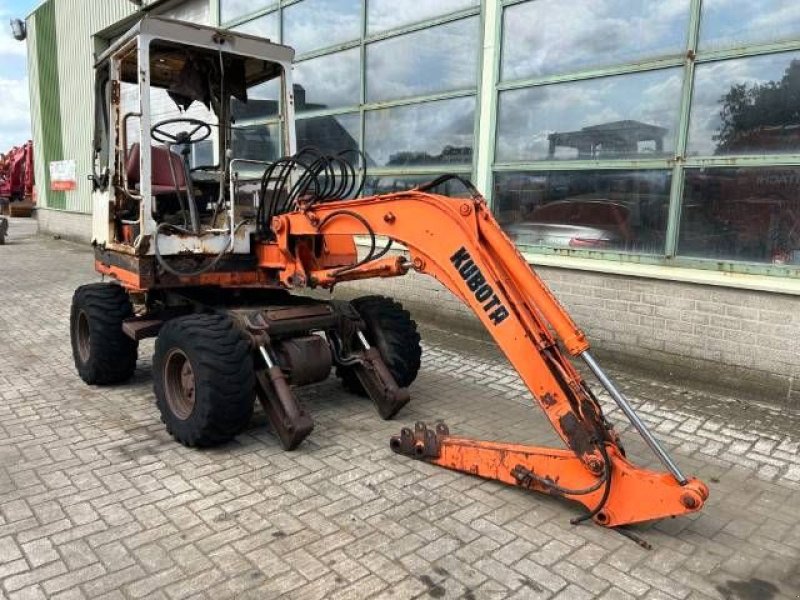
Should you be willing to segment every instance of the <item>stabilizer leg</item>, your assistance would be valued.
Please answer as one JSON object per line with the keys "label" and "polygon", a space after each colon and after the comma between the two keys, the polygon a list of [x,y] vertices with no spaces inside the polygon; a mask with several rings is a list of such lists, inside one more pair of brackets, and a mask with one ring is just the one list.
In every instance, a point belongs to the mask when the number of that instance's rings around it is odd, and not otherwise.
{"label": "stabilizer leg", "polygon": [[634,466],[624,458],[613,444],[606,442],[606,451],[609,461],[609,469],[598,474],[593,472],[572,451],[505,443],[484,441],[451,436],[446,425],[440,423],[432,430],[423,423],[417,423],[414,430],[405,427],[399,436],[391,437],[390,446],[395,452],[458,471],[545,493],[580,503],[592,512],[603,502],[592,518],[598,524],[611,527],[692,513],[701,509],[708,496],[708,488],[700,481],[692,477],[682,487],[670,474],[656,472]]}
{"label": "stabilizer leg", "polygon": [[270,423],[285,450],[294,450],[313,430],[313,420],[305,409],[293,395],[280,367],[275,364],[266,345],[260,345],[259,350],[265,362],[266,369],[256,371],[256,390],[257,396],[263,407]]}
{"label": "stabilizer leg", "polygon": [[399,387],[380,355],[377,348],[371,347],[363,333],[359,331],[358,337],[364,349],[361,355],[363,359],[361,363],[354,366],[356,375],[369,396],[375,405],[382,419],[387,420],[395,416],[399,410],[409,402],[410,396],[408,389]]}

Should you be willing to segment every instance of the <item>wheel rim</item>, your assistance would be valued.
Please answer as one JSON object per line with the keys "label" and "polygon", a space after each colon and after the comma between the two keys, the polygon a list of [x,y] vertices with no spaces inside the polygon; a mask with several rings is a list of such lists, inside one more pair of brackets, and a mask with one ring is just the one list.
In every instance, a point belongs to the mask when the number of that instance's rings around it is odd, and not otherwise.
{"label": "wheel rim", "polygon": [[85,363],[89,361],[91,348],[91,338],[88,317],[84,311],[79,311],[75,333],[77,342],[77,346],[79,357],[82,363]]}
{"label": "wheel rim", "polygon": [[187,356],[181,350],[175,349],[168,354],[165,362],[164,371],[165,390],[167,403],[172,413],[180,420],[185,420],[192,414],[195,404],[195,378],[191,364]]}

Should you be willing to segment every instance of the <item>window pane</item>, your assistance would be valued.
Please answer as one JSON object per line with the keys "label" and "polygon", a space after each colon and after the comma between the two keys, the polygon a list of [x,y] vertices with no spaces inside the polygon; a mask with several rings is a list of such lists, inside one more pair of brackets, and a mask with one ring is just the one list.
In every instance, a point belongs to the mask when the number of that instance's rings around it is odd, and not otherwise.
{"label": "window pane", "polygon": [[369,111],[366,116],[366,152],[369,165],[388,166],[454,164],[470,164],[473,158],[475,97],[466,97],[379,110]]}
{"label": "window pane", "polygon": [[367,46],[367,73],[368,99],[373,102],[475,87],[476,83],[479,42],[479,19],[474,17],[378,42]]}
{"label": "window pane", "polygon": [[[433,180],[435,176],[429,174],[425,175],[399,176],[390,175],[376,176],[372,176],[368,174],[364,189],[364,195],[371,195],[384,194],[408,190]],[[432,193],[454,197],[470,197],[470,192],[459,182],[455,180],[450,180],[435,187],[430,190]],[[469,179],[469,175],[464,175],[465,178]]]}
{"label": "window pane", "polygon": [[752,0],[703,0],[699,48],[705,50],[738,47],[746,45],[774,42],[796,38],[800,35],[800,4],[795,0],[760,0],[756,2]]}
{"label": "window pane", "polygon": [[535,87],[501,92],[499,101],[497,147],[497,162],[554,159],[597,159],[666,156],[674,150],[683,75],[682,68],[664,70]]}
{"label": "window pane", "polygon": [[793,152],[800,150],[800,112],[798,108],[798,91],[800,87],[800,52],[794,52],[701,64],[696,67],[687,151],[689,155],[712,155]]}
{"label": "window pane", "polygon": [[537,0],[509,7],[504,10],[501,75],[504,80],[538,77],[671,55],[679,55],[686,51],[690,0],[575,0],[567,2],[563,0]]}
{"label": "window pane", "polygon": [[265,8],[274,4],[277,4],[276,0],[221,0],[220,5],[220,19],[223,24]]}
{"label": "window pane", "polygon": [[379,32],[430,19],[435,17],[471,7],[479,4],[478,0],[440,0],[424,2],[417,0],[368,0],[367,9],[368,34],[373,34]]}
{"label": "window pane", "polygon": [[[279,124],[257,125],[234,127],[232,133],[232,153],[234,158],[240,158],[263,161],[275,161],[282,153]],[[245,166],[238,170],[248,170]]]}
{"label": "window pane", "polygon": [[205,166],[211,166],[216,165],[218,161],[214,153],[214,144],[213,140],[209,139],[198,143],[191,145],[191,161],[192,167]]}
{"label": "window pane", "polygon": [[497,217],[506,232],[517,244],[552,248],[624,251],[651,254],[663,254],[667,219],[671,174],[667,170],[633,171],[600,171],[544,172],[519,172],[499,173],[495,176],[494,195]]}
{"label": "window pane", "polygon": [[[300,119],[296,120],[297,142],[298,150],[311,146],[315,147],[325,154],[336,154],[348,150],[355,150],[359,149],[360,127],[359,113],[341,115],[317,117],[308,119]],[[357,154],[349,153],[348,160],[355,165],[358,161]]]}
{"label": "window pane", "polygon": [[295,107],[298,112],[353,105],[358,105],[360,94],[360,52],[358,48],[301,62],[295,65],[294,77]]}
{"label": "window pane", "polygon": [[280,36],[279,29],[279,16],[277,12],[273,12],[233,28],[233,30],[269,39],[273,41],[278,41]]}
{"label": "window pane", "polygon": [[361,31],[361,0],[306,0],[283,9],[284,21],[284,43],[293,47],[298,55],[321,48],[335,45],[359,38]]}
{"label": "window pane", "polygon": [[687,170],[682,207],[678,251],[680,255],[765,263],[800,265],[800,167],[772,167],[768,168],[724,168],[701,170]]}
{"label": "window pane", "polygon": [[234,98],[231,103],[231,111],[234,122],[241,122],[257,120],[262,120],[279,115],[280,78],[276,78],[250,88],[247,91],[247,103],[244,103]]}

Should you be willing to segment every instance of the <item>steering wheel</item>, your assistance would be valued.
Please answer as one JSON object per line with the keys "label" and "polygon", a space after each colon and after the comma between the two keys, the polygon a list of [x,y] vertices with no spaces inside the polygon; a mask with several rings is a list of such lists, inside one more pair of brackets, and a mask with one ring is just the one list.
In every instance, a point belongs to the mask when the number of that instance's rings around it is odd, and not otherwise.
{"label": "steering wheel", "polygon": [[[151,127],[151,137],[159,142],[167,144],[195,144],[205,140],[211,135],[211,127],[206,123],[198,119],[184,117],[163,120],[156,123]],[[173,125],[179,123],[184,124],[189,127],[195,127],[189,131],[180,131],[176,133],[171,133],[163,128],[168,125]]]}

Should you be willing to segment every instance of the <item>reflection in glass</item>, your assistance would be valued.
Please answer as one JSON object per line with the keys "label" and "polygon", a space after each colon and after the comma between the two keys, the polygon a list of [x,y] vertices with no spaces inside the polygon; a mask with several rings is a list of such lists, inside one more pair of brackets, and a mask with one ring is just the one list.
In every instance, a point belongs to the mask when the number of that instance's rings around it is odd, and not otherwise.
{"label": "reflection in glass", "polygon": [[387,30],[422,21],[478,5],[479,0],[440,0],[424,2],[417,0],[368,0],[367,5],[367,20],[368,34],[372,34]]}
{"label": "reflection in glass", "polygon": [[294,71],[295,108],[297,112],[325,109],[358,104],[360,92],[360,52],[358,48],[344,51],[297,63]]}
{"label": "reflection in glass", "polygon": [[672,55],[685,53],[690,0],[571,0],[537,0],[507,7],[504,11],[501,75],[503,80],[539,77]]}
{"label": "reflection in glass", "polygon": [[233,157],[261,161],[273,161],[283,154],[280,136],[279,124],[272,124],[266,125],[260,124],[234,127],[232,131],[232,151]]}
{"label": "reflection in glass", "polygon": [[519,245],[569,249],[607,250],[653,254],[663,253],[668,209],[671,175],[668,170],[628,171],[589,171],[505,172],[496,174],[494,186],[495,213],[506,233]]}
{"label": "reflection in glass", "polygon": [[248,89],[246,104],[234,98],[231,103],[231,112],[234,122],[240,122],[266,119],[279,115],[280,78],[276,78]]}
{"label": "reflection in glass", "polygon": [[796,167],[691,169],[686,171],[678,246],[678,253],[685,256],[766,263],[800,265],[800,168]]}
{"label": "reflection in glass", "polygon": [[703,0],[702,7],[699,47],[701,51],[706,50],[739,47],[747,45],[775,42],[797,38],[800,34],[800,3],[794,0]]}
{"label": "reflection in glass", "polygon": [[474,140],[475,97],[466,97],[370,111],[366,115],[366,151],[368,164],[385,166],[471,164]]}
{"label": "reflection in glass", "polygon": [[284,28],[284,43],[293,47],[298,55],[322,48],[331,46],[359,38],[361,30],[361,0],[306,0],[283,8]]}
{"label": "reflection in glass", "polygon": [[479,17],[473,17],[377,42],[367,46],[367,90],[368,100],[373,102],[475,87],[476,83],[479,42]]}
{"label": "reflection in glass", "polygon": [[233,28],[234,31],[250,34],[269,39],[273,41],[278,41],[280,36],[279,29],[279,16],[278,12],[273,12],[242,24]]}
{"label": "reflection in glass", "polygon": [[[358,113],[330,116],[325,116],[306,119],[300,119],[296,120],[297,142],[298,150],[311,146],[326,154],[337,154],[344,151],[355,150],[359,149],[360,127],[360,119]],[[357,160],[357,154],[349,153],[348,160],[355,164]]]}
{"label": "reflection in glass", "polygon": [[191,164],[192,168],[200,166],[212,166],[217,165],[218,162],[214,154],[214,143],[212,139],[208,139],[192,145],[191,148]]}
{"label": "reflection in glass", "polygon": [[265,8],[277,3],[276,0],[221,0],[220,5],[220,19],[223,24]]}
{"label": "reflection in glass", "polygon": [[664,156],[674,151],[682,82],[682,68],[669,69],[527,88],[501,92],[499,99],[496,158],[497,162],[554,159],[597,159]]}
{"label": "reflection in glass", "polygon": [[796,152],[800,147],[800,52],[793,52],[722,61],[697,65],[695,72],[695,84],[692,102],[687,153],[691,155],[721,155],[732,154]]}
{"label": "reflection in glass", "polygon": [[[436,176],[430,175],[398,176],[390,175],[376,176],[368,175],[364,190],[364,195],[371,195],[391,193],[408,190],[433,180]],[[450,180],[432,188],[431,192],[442,195],[454,197],[470,197],[470,193],[461,183],[456,180]],[[467,174],[465,177],[469,178]]]}
{"label": "reflection in glass", "polygon": [[211,8],[209,0],[195,0],[174,4],[159,14],[162,18],[172,19],[202,25],[211,25]]}

